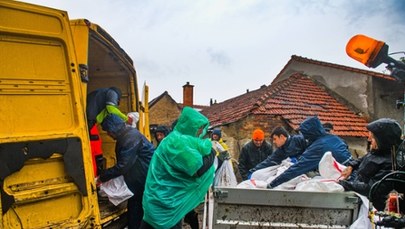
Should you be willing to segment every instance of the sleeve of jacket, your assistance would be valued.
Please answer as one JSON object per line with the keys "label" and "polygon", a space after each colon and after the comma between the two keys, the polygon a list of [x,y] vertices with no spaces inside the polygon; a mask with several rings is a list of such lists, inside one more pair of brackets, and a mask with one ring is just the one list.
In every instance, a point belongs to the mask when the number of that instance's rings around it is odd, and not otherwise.
{"label": "sleeve of jacket", "polygon": [[248,158],[246,157],[248,157],[247,153],[248,155],[247,145],[245,145],[242,149],[239,157],[239,161],[238,168],[241,176],[243,180],[247,180],[248,178],[248,170],[246,166],[246,165]]}
{"label": "sleeve of jacket", "polygon": [[108,113],[117,115],[118,116],[127,123],[128,119],[127,115],[123,114],[118,108],[117,106],[111,105],[106,105],[106,109],[108,112]]}
{"label": "sleeve of jacket", "polygon": [[353,181],[346,181],[339,182],[345,189],[347,191],[354,191],[363,195],[368,196],[371,188],[373,184],[380,180],[387,174],[390,172],[387,168],[385,164],[386,163],[380,163],[383,161],[374,160],[372,161],[368,161],[366,165],[366,169],[358,173],[357,177],[358,178]]}
{"label": "sleeve of jacket", "polygon": [[321,152],[323,151],[321,146],[314,144],[313,144],[305,150],[305,151],[299,159],[297,163],[293,165],[276,178],[269,184],[273,188],[298,176],[302,174],[304,174],[310,171],[317,169],[318,167],[319,162],[323,154]]}
{"label": "sleeve of jacket", "polygon": [[214,149],[211,149],[211,153],[210,154],[203,157],[203,164],[199,170],[196,173],[197,176],[200,177],[207,171],[210,169],[213,164],[215,158],[216,152]]}
{"label": "sleeve of jacket", "polygon": [[127,173],[135,161],[138,156],[137,152],[139,151],[142,146],[142,143],[143,142],[139,141],[131,147],[129,148],[121,148],[119,152],[117,154],[117,163],[112,167],[101,171],[100,174],[99,178],[101,182],[104,182],[117,177],[121,175],[123,175]]}
{"label": "sleeve of jacket", "polygon": [[348,166],[351,166],[354,170],[358,168],[361,162],[363,161],[364,157],[357,159],[353,159],[348,162]]}
{"label": "sleeve of jacket", "polygon": [[253,172],[261,169],[276,165],[280,164],[282,160],[286,159],[287,157],[284,152],[280,149],[278,149],[275,151],[263,161],[257,165],[255,167],[248,172]]}

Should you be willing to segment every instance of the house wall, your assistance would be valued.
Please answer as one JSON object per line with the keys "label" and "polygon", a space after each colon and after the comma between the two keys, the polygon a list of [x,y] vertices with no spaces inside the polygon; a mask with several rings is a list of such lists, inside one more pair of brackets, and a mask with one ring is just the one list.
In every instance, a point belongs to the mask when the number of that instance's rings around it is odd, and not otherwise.
{"label": "house wall", "polygon": [[395,81],[386,80],[364,74],[331,67],[308,63],[292,60],[290,64],[283,71],[276,80],[275,82],[277,82],[285,79],[295,72],[300,72],[307,75],[321,84],[327,87],[331,92],[335,93],[344,99],[346,101],[340,101],[352,108],[355,108],[354,112],[361,112],[361,115],[370,121],[385,117],[389,117],[399,121],[403,124],[404,115],[403,114],[403,108],[397,110],[395,105],[396,99],[403,99],[403,85]]}
{"label": "house wall", "polygon": [[367,152],[367,139],[363,138],[353,137],[343,137],[342,139],[346,142],[349,147],[349,151],[351,152],[353,158],[358,158],[364,156]]}
{"label": "house wall", "polygon": [[150,107],[149,111],[150,125],[163,125],[168,126],[170,127],[173,121],[177,119],[180,114],[181,111],[179,107],[176,102],[169,97],[167,96],[163,96],[162,98],[151,107]]}
{"label": "house wall", "polygon": [[402,107],[399,109],[396,108],[396,101],[398,100],[403,101],[404,87],[404,83],[394,82],[388,82],[382,79],[374,78],[372,81],[371,89],[370,90],[373,94],[373,100],[369,101],[374,104],[373,108],[373,115],[374,119],[370,121],[380,118],[391,118],[396,120],[400,122],[401,126],[404,126],[404,108]]}

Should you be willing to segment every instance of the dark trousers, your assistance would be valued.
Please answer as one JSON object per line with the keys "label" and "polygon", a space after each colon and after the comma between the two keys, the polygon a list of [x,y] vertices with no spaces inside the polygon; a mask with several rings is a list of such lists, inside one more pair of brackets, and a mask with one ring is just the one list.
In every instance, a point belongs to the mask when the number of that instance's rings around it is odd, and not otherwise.
{"label": "dark trousers", "polygon": [[[151,225],[144,221],[143,220],[139,229],[156,229],[151,226]],[[169,229],[182,229],[182,221],[179,222],[174,226]]]}
{"label": "dark trousers", "polygon": [[128,213],[127,211],[128,225],[128,229],[139,229],[142,221],[143,215],[142,199],[142,195],[137,194],[133,194],[135,195],[128,199],[127,205]]}
{"label": "dark trousers", "polygon": [[188,213],[186,215],[184,218],[184,222],[188,223],[192,229],[199,229],[199,225],[198,214],[194,209],[192,210]]}

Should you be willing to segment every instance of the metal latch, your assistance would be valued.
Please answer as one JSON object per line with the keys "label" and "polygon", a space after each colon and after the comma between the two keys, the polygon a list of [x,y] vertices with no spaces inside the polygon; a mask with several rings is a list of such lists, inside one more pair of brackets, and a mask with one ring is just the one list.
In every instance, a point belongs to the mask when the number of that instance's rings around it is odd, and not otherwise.
{"label": "metal latch", "polygon": [[228,191],[223,191],[225,190],[217,189],[219,190],[215,190],[214,193],[213,192],[215,198],[220,199],[227,198],[228,196]]}
{"label": "metal latch", "polygon": [[85,64],[79,64],[79,69],[80,73],[81,81],[84,82],[88,83],[89,81],[88,70],[88,66]]}
{"label": "metal latch", "polygon": [[358,204],[359,202],[359,197],[355,196],[348,196],[345,198],[346,202],[351,203]]}

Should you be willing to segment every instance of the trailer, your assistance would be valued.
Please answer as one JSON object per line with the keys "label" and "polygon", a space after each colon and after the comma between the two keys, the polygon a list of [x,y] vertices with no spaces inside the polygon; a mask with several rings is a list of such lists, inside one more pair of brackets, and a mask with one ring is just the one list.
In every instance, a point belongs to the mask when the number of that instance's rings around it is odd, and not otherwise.
{"label": "trailer", "polygon": [[312,192],[258,189],[250,189],[230,187],[215,187],[213,190],[213,210],[211,224],[211,228],[264,228],[268,227],[275,228],[347,228],[357,219],[361,201],[359,197],[353,192]]}

